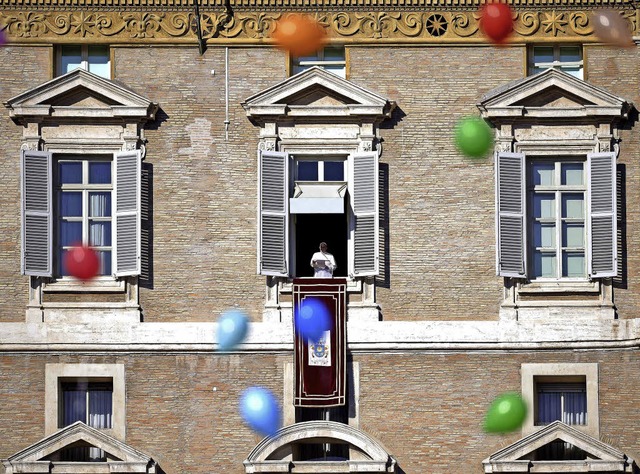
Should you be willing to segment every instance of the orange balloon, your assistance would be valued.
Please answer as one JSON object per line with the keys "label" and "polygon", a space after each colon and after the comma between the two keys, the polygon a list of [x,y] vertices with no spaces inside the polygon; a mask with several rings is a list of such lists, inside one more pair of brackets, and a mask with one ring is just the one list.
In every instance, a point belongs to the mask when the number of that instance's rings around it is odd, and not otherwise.
{"label": "orange balloon", "polygon": [[603,42],[620,47],[633,47],[634,45],[631,32],[629,28],[629,22],[622,17],[617,11],[611,10],[603,10],[594,12],[593,19],[593,27],[596,34]]}
{"label": "orange balloon", "polygon": [[290,14],[278,22],[272,35],[272,37],[280,48],[290,52],[295,57],[311,55],[321,49],[326,42],[327,38],[326,32],[322,26],[312,18],[307,15],[297,14]]}

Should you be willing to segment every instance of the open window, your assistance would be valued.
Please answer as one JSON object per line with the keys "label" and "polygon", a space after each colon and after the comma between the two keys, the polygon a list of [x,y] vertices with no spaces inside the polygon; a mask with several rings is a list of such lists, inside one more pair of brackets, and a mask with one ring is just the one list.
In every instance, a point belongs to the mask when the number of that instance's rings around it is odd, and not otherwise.
{"label": "open window", "polygon": [[292,277],[311,276],[310,259],[321,241],[325,241],[338,262],[334,276],[349,276],[354,277],[376,275],[378,270],[378,152],[350,154],[345,161],[334,157],[322,159],[311,157],[292,156],[285,152],[260,151],[259,156],[259,191],[260,203],[258,272],[264,275]]}

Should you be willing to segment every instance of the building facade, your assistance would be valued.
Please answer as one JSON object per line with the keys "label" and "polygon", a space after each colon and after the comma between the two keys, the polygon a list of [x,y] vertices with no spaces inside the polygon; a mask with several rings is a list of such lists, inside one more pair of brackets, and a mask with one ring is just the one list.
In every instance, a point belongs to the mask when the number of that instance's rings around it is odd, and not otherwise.
{"label": "building facade", "polygon": [[[249,473],[363,473],[637,472],[640,452],[640,317],[640,142],[637,126],[640,83],[640,49],[603,45],[593,33],[593,14],[604,7],[619,11],[637,40],[640,10],[632,0],[513,1],[514,33],[507,45],[495,48],[479,32],[479,1],[263,0],[0,0],[0,21],[6,41],[0,48],[0,161],[0,472]],[[313,284],[309,260],[323,240],[335,257],[346,331],[335,342],[344,342],[344,404],[327,408],[296,407],[300,378],[292,320],[300,283]],[[329,45],[313,57],[293,58],[275,47],[269,37],[279,19],[290,12],[311,13],[330,33]],[[260,385],[274,391],[283,407],[284,426],[274,437],[261,438],[242,422],[237,403],[244,388]],[[499,436],[483,432],[482,423],[491,400],[505,392],[521,393],[530,410],[521,430]],[[467,116],[481,116],[492,128],[496,142],[485,160],[462,157],[453,140],[455,125]],[[61,262],[66,251],[78,240],[94,246],[100,254],[100,276],[87,283],[71,278]],[[218,352],[217,319],[227,308],[241,308],[251,320],[248,338],[230,353]]]}

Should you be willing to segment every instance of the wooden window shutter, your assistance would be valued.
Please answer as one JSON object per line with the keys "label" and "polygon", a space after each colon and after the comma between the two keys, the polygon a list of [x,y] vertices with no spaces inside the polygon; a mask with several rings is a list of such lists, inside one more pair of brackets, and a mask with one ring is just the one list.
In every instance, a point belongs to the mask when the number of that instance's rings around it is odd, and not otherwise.
{"label": "wooden window shutter", "polygon": [[48,152],[22,150],[21,157],[22,205],[22,272],[24,275],[52,277],[52,270],[53,241],[52,236],[52,154]]}
{"label": "wooden window shutter", "polygon": [[496,250],[497,276],[520,278],[526,278],[526,186],[525,157],[523,153],[496,153],[496,228],[497,246]]}
{"label": "wooden window shutter", "polygon": [[379,269],[379,211],[378,180],[378,151],[363,153],[351,154],[348,159],[349,176],[348,185],[351,206],[354,218],[352,223],[351,258],[349,264],[349,273],[354,277],[378,275]]}
{"label": "wooden window shutter", "polygon": [[141,208],[140,204],[141,188],[141,153],[139,149],[132,151],[114,153],[114,171],[115,181],[113,202],[115,203],[114,212],[113,240],[114,246],[114,276],[118,277],[134,275],[139,275],[141,266],[141,247],[140,242]]}
{"label": "wooden window shutter", "polygon": [[612,277],[617,275],[616,183],[616,158],[615,153],[595,153],[587,155],[588,163],[587,169],[588,185],[588,231],[589,273],[592,278]]}
{"label": "wooden window shutter", "polygon": [[288,256],[289,246],[288,240],[289,228],[289,155],[283,152],[260,151],[258,156],[259,164],[259,186],[258,245],[258,273],[263,275],[280,276],[289,276]]}

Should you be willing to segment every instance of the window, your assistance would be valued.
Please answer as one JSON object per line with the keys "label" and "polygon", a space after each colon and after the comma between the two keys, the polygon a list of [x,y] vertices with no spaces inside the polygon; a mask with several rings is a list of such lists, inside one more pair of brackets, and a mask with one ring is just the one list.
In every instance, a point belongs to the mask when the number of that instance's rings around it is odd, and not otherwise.
{"label": "window", "polygon": [[557,421],[564,423],[597,438],[599,433],[598,363],[533,363],[521,365],[522,389],[522,396],[526,404],[530,408],[522,428],[523,435],[527,435]]}
{"label": "window", "polygon": [[[542,382],[540,378],[536,378],[536,391],[535,426],[541,426],[549,424],[557,420],[569,425],[587,425],[587,404],[586,383],[583,376],[583,382],[551,382],[553,381]],[[548,378],[545,380],[553,380],[553,378]]]}
{"label": "window", "polygon": [[315,53],[317,55],[293,58],[292,67],[292,72],[294,75],[306,70],[314,66],[319,66],[343,78],[346,78],[346,56],[344,46],[329,46]]}
{"label": "window", "polygon": [[[64,252],[78,240],[95,246],[101,257],[101,275],[118,277],[140,274],[140,220],[141,156],[140,151],[120,152],[114,154],[113,158],[78,155],[56,155],[54,171],[52,164],[54,160],[52,153],[24,150],[22,154],[23,238],[22,268],[25,275],[52,277],[63,277],[66,272],[59,264],[54,270],[54,240],[56,246],[57,260],[61,261]],[[53,230],[54,226],[57,230],[55,238]]]}
{"label": "window", "polygon": [[529,194],[531,207],[531,219],[532,243],[531,252],[533,263],[532,279],[545,278],[557,279],[562,278],[586,278],[586,230],[585,221],[586,209],[585,200],[586,190],[584,161],[564,160],[530,160]]}
{"label": "window", "polygon": [[528,75],[536,74],[550,68],[555,68],[561,70],[578,78],[583,80],[583,64],[582,47],[579,45],[557,45],[534,46],[530,46],[529,55]]}
{"label": "window", "polygon": [[343,159],[322,159],[313,158],[309,159],[296,159],[296,172],[295,177],[296,181],[309,181],[316,182],[337,181],[341,182],[345,181],[346,172],[345,174],[346,161]]}
{"label": "window", "polygon": [[47,436],[78,421],[100,430],[123,441],[125,436],[125,372],[123,364],[46,364],[45,373],[45,431]]}
{"label": "window", "polygon": [[[337,268],[333,276],[369,276],[378,274],[378,152],[353,153],[345,161],[332,157],[323,159],[294,157],[284,152],[261,151],[259,159],[259,202],[260,214],[258,234],[258,273],[273,276],[313,276],[309,261],[321,241],[325,241],[336,260]],[[349,194],[348,206],[344,199],[348,187]]]}
{"label": "window", "polygon": [[56,186],[57,220],[57,235],[58,275],[65,276],[69,274],[63,264],[65,254],[71,247],[80,243],[93,247],[99,256],[100,266],[99,275],[111,275],[112,235],[112,161],[110,157],[97,157],[89,158],[81,156],[76,158],[72,155],[58,159],[55,177]]}
{"label": "window", "polygon": [[[349,445],[341,443],[317,443],[301,443],[297,445],[297,453],[294,453],[295,460],[302,461],[325,460],[349,460]],[[315,421],[333,421],[345,424],[349,424],[348,406],[343,406],[328,408],[307,408],[295,407],[296,422]],[[349,393],[346,397],[349,398]]]}
{"label": "window", "polygon": [[61,427],[69,426],[77,421],[81,421],[89,426],[99,429],[111,429],[113,408],[112,406],[113,386],[112,380],[99,382],[92,379],[84,379],[69,380],[61,379],[62,405]]}
{"label": "window", "polygon": [[[65,427],[79,421],[98,429],[112,429],[113,399],[113,385],[112,380],[100,382],[89,379],[70,380],[60,379],[62,398],[60,422],[62,422],[60,428]],[[61,460],[66,461],[102,462],[106,461],[106,453],[100,448],[79,446],[64,449],[61,453]]]}
{"label": "window", "polygon": [[99,76],[109,79],[111,78],[110,61],[110,53],[109,46],[101,45],[61,45],[58,51],[58,75],[63,75],[77,68],[81,68]]}
{"label": "window", "polygon": [[589,153],[585,158],[565,158],[541,159],[517,153],[498,153],[496,170],[497,202],[496,226],[497,230],[497,271],[500,276],[533,280],[548,280],[563,281],[617,276],[616,206],[616,153]]}

